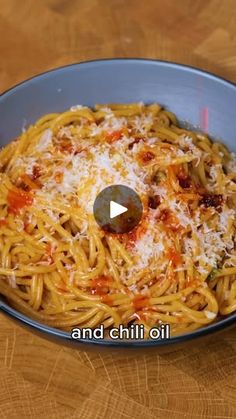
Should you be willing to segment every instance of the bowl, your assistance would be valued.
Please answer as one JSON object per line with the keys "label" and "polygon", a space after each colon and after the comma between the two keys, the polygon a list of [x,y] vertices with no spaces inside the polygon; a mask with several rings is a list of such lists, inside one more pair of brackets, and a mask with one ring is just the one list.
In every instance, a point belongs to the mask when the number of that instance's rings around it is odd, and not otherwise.
{"label": "bowl", "polygon": [[[42,115],[53,112],[59,112],[78,104],[92,106],[96,103],[123,103],[143,101],[145,103],[157,102],[174,112],[180,121],[187,123],[194,127],[199,127],[202,111],[208,108],[208,133],[212,138],[221,139],[232,151],[236,151],[234,121],[236,105],[236,85],[214,75],[195,68],[174,63],[161,61],[138,59],[114,59],[110,60],[98,60],[74,64],[49,71],[23,82],[0,95],[0,112],[1,116],[0,135],[0,146],[4,145],[19,134],[25,127],[34,122]],[[209,336],[216,332],[236,324],[236,313],[219,320],[215,323],[190,333],[164,340],[129,341],[95,340],[72,340],[69,333],[42,324],[26,316],[10,307],[4,299],[0,299],[0,310],[14,320],[49,339],[58,340],[64,344],[71,344],[78,348],[106,347],[113,348],[160,348],[166,346],[186,343],[188,341],[194,342],[198,338]]]}

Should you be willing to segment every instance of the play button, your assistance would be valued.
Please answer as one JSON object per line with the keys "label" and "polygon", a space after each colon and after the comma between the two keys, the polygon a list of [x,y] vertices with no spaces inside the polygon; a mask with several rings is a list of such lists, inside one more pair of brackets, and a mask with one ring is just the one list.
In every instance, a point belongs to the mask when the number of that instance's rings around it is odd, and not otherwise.
{"label": "play button", "polygon": [[143,209],[141,200],[134,190],[124,185],[113,185],[102,190],[97,197],[94,203],[94,216],[96,221],[102,229],[108,232],[120,234],[129,232],[138,225],[142,217],[142,211]]}
{"label": "play button", "polygon": [[117,217],[117,216],[122,214],[129,210],[125,207],[113,201],[110,201],[110,217],[111,219]]}

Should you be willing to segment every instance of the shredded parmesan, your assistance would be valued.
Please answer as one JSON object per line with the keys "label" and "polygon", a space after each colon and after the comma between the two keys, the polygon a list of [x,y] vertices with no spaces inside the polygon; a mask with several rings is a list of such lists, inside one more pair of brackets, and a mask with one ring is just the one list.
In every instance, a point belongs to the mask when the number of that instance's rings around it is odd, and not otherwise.
{"label": "shredded parmesan", "polygon": [[[109,186],[115,184],[121,184],[130,187],[140,194],[144,193],[148,189],[144,182],[144,173],[140,168],[137,162],[120,149],[113,148],[106,145],[102,146],[93,146],[87,151],[82,152],[77,155],[73,156],[67,162],[67,166],[61,168],[63,175],[61,183],[57,184],[54,173],[38,194],[39,195],[47,193],[52,194],[58,193],[66,196],[70,194],[77,196],[79,206],[83,208],[89,213],[93,213],[93,204],[100,191]],[[58,166],[56,170],[58,171]]]}
{"label": "shredded parmesan", "polygon": [[236,153],[232,153],[234,152],[230,153],[230,159],[226,164],[226,168],[228,172],[236,173]]}
{"label": "shredded parmesan", "polygon": [[204,310],[205,315],[208,319],[213,320],[216,318],[216,313],[206,310]]}
{"label": "shredded parmesan", "polygon": [[[173,267],[173,271],[177,273],[188,269],[187,261],[191,259],[195,268],[200,275],[206,275],[226,257],[225,266],[235,265],[236,255],[231,255],[234,245],[233,238],[228,234],[235,216],[235,211],[223,203],[220,213],[212,208],[212,217],[215,217],[217,228],[212,228],[208,222],[203,222],[201,216],[201,208],[197,207],[191,213],[187,201],[182,200],[180,195],[176,193],[173,186],[165,182],[166,172],[168,165],[181,158],[189,155],[189,161],[193,158],[193,165],[197,166],[201,160],[209,157],[208,153],[198,147],[190,136],[184,134],[179,136],[177,147],[174,143],[167,147],[160,148],[160,152],[156,157],[155,170],[160,169],[164,177],[164,181],[151,182],[145,165],[140,164],[138,157],[145,147],[155,151],[161,141],[153,132],[146,135],[154,123],[155,118],[152,113],[143,113],[132,117],[131,130],[128,118],[117,116],[109,107],[102,107],[98,110],[105,115],[99,122],[94,121],[90,122],[83,118],[75,125],[62,126],[55,136],[49,128],[42,133],[35,150],[35,154],[18,158],[16,162],[27,175],[32,176],[35,165],[39,165],[47,180],[43,183],[42,188],[34,192],[35,198],[43,198],[42,202],[50,202],[54,196],[61,196],[66,203],[70,205],[71,199],[87,214],[92,214],[94,202],[97,196],[104,188],[116,184],[128,186],[137,192],[141,198],[146,198],[151,195],[157,195],[160,203],[159,208],[149,210],[148,229],[137,238],[130,252],[134,262],[126,277],[130,278],[141,269],[155,270],[158,265],[161,274],[165,272],[170,261],[166,257],[166,251],[173,246],[173,242],[165,230],[159,228],[162,223],[158,218],[162,210],[169,210],[176,221],[176,227],[188,232],[188,236],[184,235],[184,239],[179,235],[179,252],[183,260],[181,264]],[[211,164],[207,173],[207,188],[213,191],[217,186],[219,173],[222,176],[222,164]],[[73,238],[73,242],[87,237],[88,222],[82,221],[80,231]],[[72,144],[72,151],[63,152],[55,148],[55,144],[66,139]],[[231,158],[227,164],[227,170],[236,172],[236,155],[231,152]],[[54,222],[59,223],[59,215],[55,215],[53,210],[46,208],[45,212]],[[118,132],[118,139],[114,144],[106,141],[106,136]],[[79,105],[71,106],[71,112],[89,108]],[[42,237],[40,241],[48,242],[46,237]],[[58,172],[61,178],[58,182]],[[140,103],[141,109],[144,104]]]}
{"label": "shredded parmesan", "polygon": [[47,150],[52,144],[52,131],[49,129],[48,129],[44,131],[39,141],[39,142],[36,147],[36,151],[43,152]]}

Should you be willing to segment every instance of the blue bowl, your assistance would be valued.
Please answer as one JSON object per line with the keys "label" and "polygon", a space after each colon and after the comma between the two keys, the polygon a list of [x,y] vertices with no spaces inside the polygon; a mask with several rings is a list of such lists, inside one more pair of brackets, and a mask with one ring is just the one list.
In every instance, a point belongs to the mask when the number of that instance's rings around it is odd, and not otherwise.
{"label": "blue bowl", "polygon": [[[157,102],[168,108],[176,114],[179,120],[192,126],[199,127],[201,111],[207,107],[209,116],[208,132],[211,137],[217,139],[222,139],[231,150],[236,151],[236,137],[234,121],[236,105],[236,85],[214,75],[194,68],[169,62],[139,59],[114,59],[93,61],[75,64],[46,72],[22,83],[3,93],[0,97],[0,113],[1,117],[0,132],[0,146],[4,145],[21,133],[22,128],[34,122],[41,116],[48,113],[66,110],[73,105],[80,104],[92,106],[96,103],[111,103],[118,102],[123,103],[143,101],[145,103]],[[33,331],[40,334],[49,339],[58,340],[64,344],[72,344],[79,348],[105,347],[130,348],[164,347],[189,341],[193,341],[197,338],[209,336],[214,332],[221,330],[236,323],[236,313],[219,320],[215,323],[193,332],[166,340],[148,341],[134,341],[130,342],[106,340],[72,340],[69,333],[42,324],[31,319],[10,307],[4,300],[0,298],[0,310],[15,320],[28,327]]]}

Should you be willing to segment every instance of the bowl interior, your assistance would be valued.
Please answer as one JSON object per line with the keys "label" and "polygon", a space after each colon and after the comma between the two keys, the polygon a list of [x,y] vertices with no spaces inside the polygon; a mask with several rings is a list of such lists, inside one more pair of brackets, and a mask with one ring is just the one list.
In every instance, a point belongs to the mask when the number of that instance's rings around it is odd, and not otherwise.
{"label": "bowl interior", "polygon": [[178,116],[179,120],[189,122],[194,126],[199,127],[202,110],[208,108],[209,118],[209,132],[213,137],[223,139],[230,147],[234,147],[235,138],[234,119],[236,103],[236,86],[212,75],[192,68],[171,63],[147,60],[129,59],[108,60],[94,61],[69,66],[48,72],[22,83],[4,94],[0,98],[0,113],[1,117],[0,136],[0,145],[4,144],[21,132],[21,129],[27,126],[42,115],[54,111],[61,111],[77,104],[83,104],[92,106],[96,103],[107,103],[118,102],[123,103],[141,101],[146,103],[157,102],[172,110]]}
{"label": "bowl interior", "polygon": [[[236,105],[236,86],[211,74],[192,68],[171,63],[157,61],[133,59],[116,59],[96,61],[72,65],[48,72],[24,82],[1,95],[0,100],[0,113],[1,117],[0,132],[0,146],[4,145],[21,133],[23,129],[43,115],[52,112],[65,110],[76,104],[92,106],[97,103],[112,103],[116,102],[125,103],[141,101],[145,103],[157,102],[174,112],[181,121],[185,121],[196,127],[200,126],[201,116],[204,109],[208,109],[208,131],[211,137],[222,140],[232,151],[236,151],[235,130],[234,121]],[[30,325],[34,325],[39,328],[36,323],[12,309],[2,300],[1,305],[9,314]],[[236,319],[236,313],[218,322],[217,327],[226,325]],[[191,334],[191,336],[208,333],[216,325],[212,325]],[[59,336],[69,338],[69,333],[56,331]],[[45,332],[53,333],[53,329],[42,325]],[[149,345],[158,343],[154,343],[149,341]],[[112,343],[118,345],[118,341]]]}

